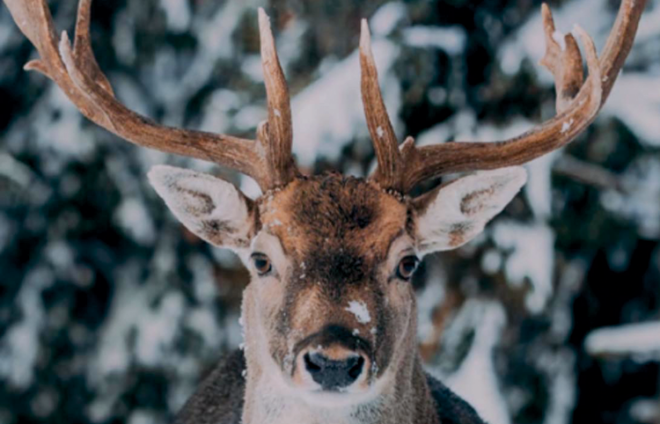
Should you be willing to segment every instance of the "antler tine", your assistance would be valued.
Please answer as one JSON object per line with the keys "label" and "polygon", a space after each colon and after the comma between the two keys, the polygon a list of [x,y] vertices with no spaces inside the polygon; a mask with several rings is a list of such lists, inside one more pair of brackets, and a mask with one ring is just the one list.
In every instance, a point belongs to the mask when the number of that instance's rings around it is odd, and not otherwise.
{"label": "antler tine", "polygon": [[603,90],[602,103],[604,104],[607,99],[616,80],[632,47],[641,17],[646,5],[647,0],[623,0],[619,9],[616,20],[605,45],[600,61],[603,71],[602,75],[603,79]]}
{"label": "antler tine", "polygon": [[402,178],[402,191],[408,191],[421,182],[444,174],[493,169],[523,164],[568,144],[578,136],[595,118],[605,101],[632,45],[646,0],[623,0],[613,29],[609,37],[601,59],[598,60],[593,42],[589,36],[577,26],[575,32],[581,37],[585,48],[589,76],[584,83],[580,54],[572,35],[562,37],[565,46],[560,45],[549,8],[543,5],[544,29],[548,46],[542,62],[554,75],[557,93],[557,116],[541,125],[515,138],[497,142],[468,142],[452,143],[416,148],[412,142],[405,143],[401,150],[405,169]]}
{"label": "antler tine", "polygon": [[555,80],[556,98],[556,107],[557,113],[562,113],[569,107],[572,100],[578,93],[583,84],[584,79],[583,64],[582,57],[577,42],[572,34],[562,34],[556,30],[551,10],[546,3],[542,3],[542,17],[545,34],[546,48],[546,54],[540,62],[545,67],[553,74]]}
{"label": "antler tine", "polygon": [[371,178],[384,187],[399,189],[400,178],[403,167],[402,159],[399,151],[398,142],[389,118],[378,83],[378,75],[371,47],[371,38],[367,21],[363,19],[361,23],[360,54],[361,76],[361,90],[364,110],[370,134],[373,142],[378,164],[377,171]]}
{"label": "antler tine", "polygon": [[74,55],[76,62],[80,64],[85,74],[89,75],[94,81],[114,97],[114,92],[108,80],[99,67],[92,49],[91,43],[90,32],[89,34],[91,15],[91,0],[80,0],[78,10],[75,30],[74,49]]}
{"label": "antler tine", "polygon": [[[257,141],[226,135],[174,128],[160,125],[128,109],[116,99],[107,79],[98,66],[91,47],[89,32],[91,0],[80,0],[77,18],[75,44],[72,48],[67,33],[63,32],[59,44],[51,15],[45,0],[4,0],[20,29],[37,49],[40,58],[29,62],[25,67],[26,70],[37,70],[52,79],[84,115],[97,124],[132,143],[170,153],[210,161],[253,177],[264,191],[287,182],[294,169],[290,152],[290,112],[286,90],[282,93],[279,77],[266,78],[273,99],[268,99],[275,116],[278,111],[283,116],[282,124],[268,125],[268,143],[264,140]],[[265,62],[271,63],[274,56],[274,47],[266,50],[268,57]],[[273,75],[272,65],[268,65],[269,75]],[[279,119],[268,119],[274,123]]]}
{"label": "antler tine", "polygon": [[268,121],[259,131],[259,141],[268,145],[270,150],[269,159],[269,172],[272,177],[274,186],[284,185],[293,179],[297,171],[295,167],[291,153],[292,149],[292,122],[290,100],[287,84],[278,57],[271,29],[270,20],[263,9],[259,7],[259,22],[262,62],[268,102]]}

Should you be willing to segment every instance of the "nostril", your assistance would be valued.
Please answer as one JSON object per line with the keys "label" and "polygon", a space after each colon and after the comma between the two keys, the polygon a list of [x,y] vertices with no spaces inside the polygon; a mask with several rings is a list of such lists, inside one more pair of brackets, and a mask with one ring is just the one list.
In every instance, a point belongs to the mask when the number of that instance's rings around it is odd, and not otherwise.
{"label": "nostril", "polygon": [[359,356],[354,366],[350,368],[349,373],[350,377],[354,379],[354,380],[358,378],[362,372],[362,369],[364,365],[364,360],[362,356]]}
{"label": "nostril", "polygon": [[304,358],[305,368],[314,381],[318,383],[325,390],[336,390],[344,388],[355,382],[363,372],[365,360],[362,356],[355,355],[343,360],[332,360],[317,352],[304,354]]}
{"label": "nostril", "polygon": [[305,354],[304,359],[307,370],[311,373],[315,373],[316,372],[321,371],[322,367],[321,361],[320,360],[321,356],[316,354],[312,355],[308,354]]}

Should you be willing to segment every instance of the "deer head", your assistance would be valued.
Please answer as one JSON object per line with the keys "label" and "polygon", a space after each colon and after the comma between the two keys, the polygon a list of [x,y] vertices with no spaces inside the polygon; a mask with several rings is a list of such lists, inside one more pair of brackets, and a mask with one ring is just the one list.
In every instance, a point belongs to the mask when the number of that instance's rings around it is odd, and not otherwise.
{"label": "deer head", "polygon": [[[584,44],[589,78],[584,78],[581,52],[573,35],[565,35],[559,45],[551,13],[543,6],[547,51],[542,63],[554,74],[557,94],[557,116],[514,139],[492,142],[455,142],[418,148],[411,137],[399,146],[380,93],[367,22],[363,21],[360,43],[361,85],[365,113],[379,168],[367,179],[330,174],[305,177],[296,168],[290,151],[293,137],[289,95],[266,13],[259,11],[262,58],[268,102],[268,119],[259,126],[255,140],[163,127],[125,108],[117,99],[93,57],[89,37],[90,0],[80,0],[74,45],[70,44],[66,32],[57,38],[45,0],[5,0],[16,22],[40,53],[40,59],[28,63],[25,68],[40,71],[58,84],[85,116],[108,130],[136,144],[168,152],[208,160],[250,176],[260,185],[264,195],[252,201],[231,184],[213,176],[161,165],[149,172],[149,180],[174,214],[189,230],[213,245],[236,251],[250,271],[253,279],[244,294],[243,316],[249,377],[248,385],[261,379],[276,383],[271,390],[289,390],[313,402],[363,403],[391,389],[402,371],[410,373],[417,356],[415,296],[410,281],[419,261],[428,253],[456,248],[473,239],[510,202],[527,180],[522,164],[572,142],[593,120],[606,100],[631,47],[645,1],[623,0],[612,34],[600,58],[590,37],[578,27],[575,31]],[[415,186],[442,174],[473,172],[418,197],[407,196]]]}

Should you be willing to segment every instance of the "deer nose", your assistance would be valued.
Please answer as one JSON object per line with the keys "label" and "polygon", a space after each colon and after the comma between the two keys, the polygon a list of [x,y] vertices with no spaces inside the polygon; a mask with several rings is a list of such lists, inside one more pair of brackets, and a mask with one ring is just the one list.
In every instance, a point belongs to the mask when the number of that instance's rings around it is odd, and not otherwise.
{"label": "deer nose", "polygon": [[341,359],[332,359],[320,352],[309,352],[304,355],[304,361],[306,370],[315,382],[322,386],[322,390],[337,391],[347,387],[354,383],[360,376],[364,369],[365,359],[360,355],[353,353]]}

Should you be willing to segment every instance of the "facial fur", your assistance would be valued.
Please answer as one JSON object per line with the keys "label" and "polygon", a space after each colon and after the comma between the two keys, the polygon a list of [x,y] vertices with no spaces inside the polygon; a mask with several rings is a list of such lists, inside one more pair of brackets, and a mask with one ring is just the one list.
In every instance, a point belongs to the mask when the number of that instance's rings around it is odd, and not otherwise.
{"label": "facial fur", "polygon": [[410,283],[397,278],[394,270],[402,256],[414,254],[408,207],[406,203],[380,190],[377,186],[360,179],[331,174],[324,176],[294,181],[281,191],[264,196],[258,205],[261,230],[253,242],[252,250],[267,255],[272,261],[273,271],[267,276],[254,275],[252,284],[245,293],[247,305],[253,305],[256,313],[246,314],[246,338],[249,346],[251,334],[266,335],[267,343],[262,344],[262,354],[268,355],[286,377],[295,383],[296,359],[304,349],[317,346],[329,347],[335,343],[362,352],[369,358],[371,365],[363,385],[365,389],[385,374],[392,362],[399,359],[395,353],[413,316],[414,294]]}

